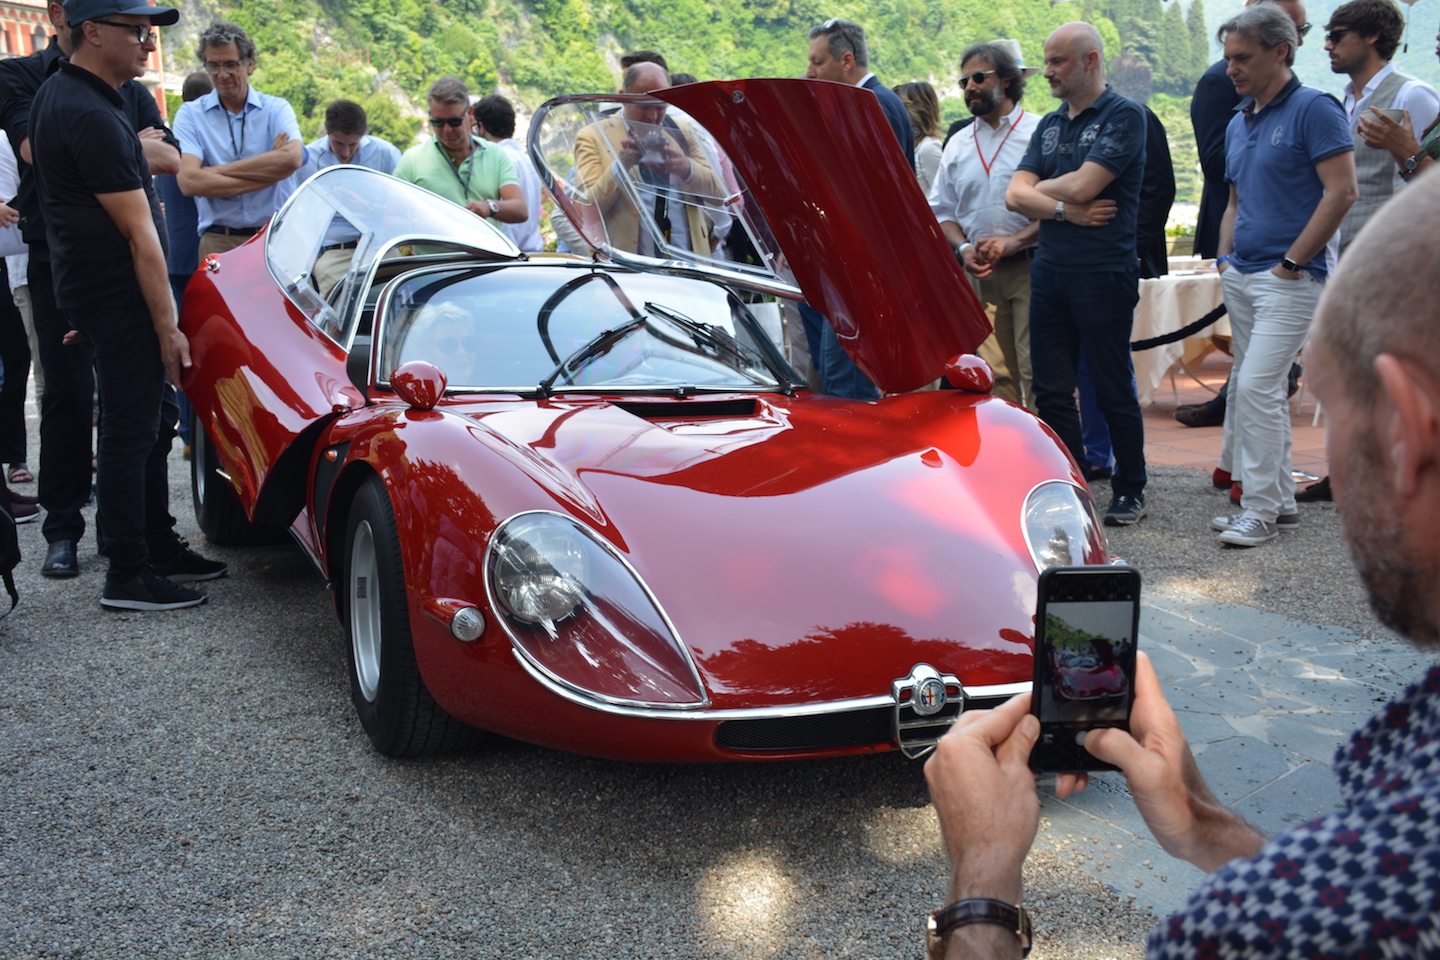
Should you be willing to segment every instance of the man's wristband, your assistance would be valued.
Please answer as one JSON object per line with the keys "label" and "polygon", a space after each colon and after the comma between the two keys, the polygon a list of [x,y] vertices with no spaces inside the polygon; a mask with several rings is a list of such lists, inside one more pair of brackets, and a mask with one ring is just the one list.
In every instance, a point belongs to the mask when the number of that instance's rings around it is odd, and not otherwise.
{"label": "man's wristband", "polygon": [[972,248],[976,245],[967,240],[962,242],[954,248],[955,255],[959,258],[963,259],[963,254],[967,248]]}
{"label": "man's wristband", "polygon": [[1217,269],[1222,265],[1232,260],[1233,256],[1231,253],[1220,257],[1215,260],[1215,265]]}
{"label": "man's wristband", "polygon": [[1023,906],[1009,904],[1003,901],[989,898],[968,898],[954,902],[927,917],[927,949],[932,960],[940,960],[944,954],[946,938],[959,927],[975,923],[997,924],[1012,930],[1020,940],[1023,958],[1029,955],[1033,942],[1033,930],[1030,919]]}

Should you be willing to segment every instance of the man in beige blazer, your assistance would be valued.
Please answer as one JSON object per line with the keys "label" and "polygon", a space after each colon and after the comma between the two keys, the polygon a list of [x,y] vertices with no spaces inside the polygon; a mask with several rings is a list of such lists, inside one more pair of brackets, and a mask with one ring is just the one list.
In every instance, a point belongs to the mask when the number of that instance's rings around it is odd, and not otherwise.
{"label": "man in beige blazer", "polygon": [[[666,121],[664,104],[626,104],[619,115],[604,117],[581,131],[575,140],[575,160],[581,193],[577,197],[587,233],[599,226],[613,248],[642,255],[663,257],[650,230],[642,230],[638,209],[630,191],[634,191],[658,225],[667,243],[709,258],[713,253],[712,223],[700,203],[718,204],[725,195],[725,187],[699,136],[682,122]],[[643,62],[629,67],[623,76],[622,93],[649,93],[670,86],[667,73],[656,64]]]}

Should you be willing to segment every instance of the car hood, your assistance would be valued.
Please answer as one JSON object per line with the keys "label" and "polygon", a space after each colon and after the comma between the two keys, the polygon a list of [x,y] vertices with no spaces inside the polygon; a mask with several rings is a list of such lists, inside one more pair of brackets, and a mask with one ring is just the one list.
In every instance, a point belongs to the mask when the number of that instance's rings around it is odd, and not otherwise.
{"label": "car hood", "polygon": [[[753,240],[764,269],[746,271],[729,262],[661,242],[643,186],[635,189],[622,211],[657,237],[654,256],[640,256],[618,240],[614,216],[608,220],[595,200],[601,184],[585,182],[587,167],[573,161],[584,135],[557,136],[546,118],[562,108],[583,108],[591,126],[621,123],[612,110],[655,99],[633,96],[558,98],[538,110],[530,132],[531,157],[563,207],[597,252],[639,268],[701,274],[805,300],[828,318],[849,356],[884,392],[911,391],[938,378],[949,358],[974,351],[990,332],[990,323],[948,245],[871,91],[846,85],[812,80],[749,79],[685,85],[652,94],[684,112],[685,122],[722,148],[715,162],[734,166],[724,188],[690,195],[689,201],[708,212],[728,211]],[[611,161],[601,168],[606,188],[620,156],[607,154]],[[638,187],[627,178],[617,177],[621,192]]]}
{"label": "car hood", "polygon": [[897,398],[871,409],[823,398],[759,398],[754,416],[699,417],[704,401],[688,416],[575,398],[538,404],[483,403],[460,407],[474,437],[518,466],[553,497],[498,509],[558,509],[582,518],[620,550],[653,592],[689,649],[716,707],[770,705],[876,696],[922,661],[976,685],[1029,679],[1036,571],[1020,528],[1024,498],[1035,483],[1069,473],[1064,453],[1025,412],[988,397],[927,394]]}

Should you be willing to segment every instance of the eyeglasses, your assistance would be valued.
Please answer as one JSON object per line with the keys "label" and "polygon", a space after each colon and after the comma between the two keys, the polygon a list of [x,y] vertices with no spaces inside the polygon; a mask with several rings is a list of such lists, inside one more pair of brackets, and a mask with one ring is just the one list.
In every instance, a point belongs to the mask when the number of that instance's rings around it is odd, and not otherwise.
{"label": "eyeglasses", "polygon": [[1325,35],[1325,41],[1332,46],[1337,45],[1343,39],[1346,34],[1350,32],[1349,28],[1342,28],[1329,31]]}
{"label": "eyeglasses", "polygon": [[1305,37],[1311,30],[1314,24],[1307,22],[1300,25],[1297,29],[1300,37]]}
{"label": "eyeglasses", "polygon": [[459,127],[465,122],[465,116],[460,116],[444,118],[434,117],[428,118],[432,126],[438,129],[448,126],[455,127]]}
{"label": "eyeglasses", "polygon": [[960,85],[963,89],[973,82],[976,86],[982,85],[985,81],[985,77],[996,72],[994,69],[986,71],[978,71],[974,73],[960,78]]}
{"label": "eyeglasses", "polygon": [[462,352],[473,354],[478,354],[482,346],[482,339],[477,335],[468,335],[461,337],[446,337],[438,339],[435,343],[436,348],[442,353],[447,355]]}
{"label": "eyeglasses", "polygon": [[150,24],[128,24],[99,19],[95,19],[90,22],[124,29],[132,31],[137,43],[142,44],[155,44],[157,40],[157,33],[152,29]]}
{"label": "eyeglasses", "polygon": [[207,74],[213,75],[232,74],[240,71],[242,67],[250,62],[248,59],[243,61],[228,61],[219,63],[207,61],[202,65]]}

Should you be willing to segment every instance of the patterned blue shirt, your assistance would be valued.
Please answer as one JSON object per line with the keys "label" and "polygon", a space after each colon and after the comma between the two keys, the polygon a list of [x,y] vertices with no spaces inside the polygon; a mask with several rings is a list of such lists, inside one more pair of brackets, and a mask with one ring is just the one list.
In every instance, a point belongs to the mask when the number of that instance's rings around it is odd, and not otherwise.
{"label": "patterned blue shirt", "polygon": [[1434,667],[1352,735],[1336,754],[1335,767],[1343,798],[1342,810],[1275,836],[1252,858],[1233,861],[1216,871],[1182,910],[1154,930],[1147,949],[1150,957],[1200,958],[1278,956],[1316,959],[1440,956],[1440,667]]}
{"label": "patterned blue shirt", "polygon": [[[239,114],[232,114],[221,105],[218,93],[213,91],[181,106],[175,117],[174,130],[182,155],[198,156],[204,166],[217,166],[269,152],[277,135],[282,131],[288,133],[291,141],[303,143],[294,111],[287,100],[261,93],[252,86],[248,91],[246,104]],[[276,184],[230,198],[196,198],[198,217],[197,232],[202,233],[213,224],[237,228],[260,227],[278,210]]]}

